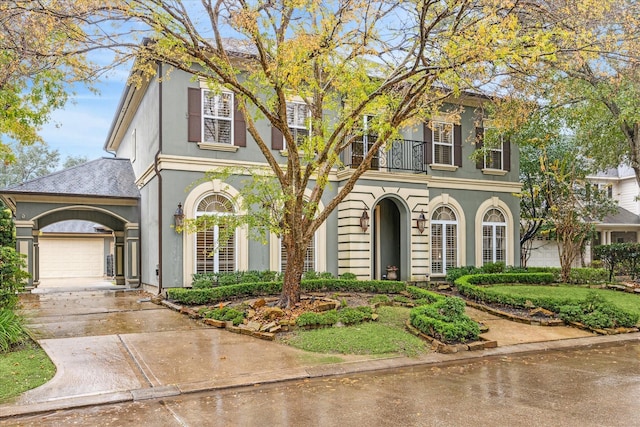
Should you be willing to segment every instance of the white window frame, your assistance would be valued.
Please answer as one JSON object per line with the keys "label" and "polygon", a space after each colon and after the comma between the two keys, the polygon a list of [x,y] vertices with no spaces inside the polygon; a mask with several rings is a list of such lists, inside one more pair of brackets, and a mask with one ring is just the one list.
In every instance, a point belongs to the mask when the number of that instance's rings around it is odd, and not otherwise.
{"label": "white window frame", "polygon": [[[200,249],[198,246],[198,233],[202,232],[200,231],[196,233],[194,241],[195,252],[194,263],[194,272],[199,273],[220,273],[220,267],[219,250],[215,250],[212,256],[213,260],[213,271],[198,271],[198,252]],[[234,211],[224,213],[220,212],[206,212],[197,210],[197,209],[202,201],[211,196],[216,196],[224,198],[231,202],[227,197],[219,194],[209,194],[199,200],[196,206],[195,218],[203,216],[212,216],[235,215]],[[232,234],[234,249],[233,271],[237,271],[238,261],[238,241],[237,230]],[[219,238],[220,229],[218,225],[214,225],[212,230],[207,230],[203,232],[213,231],[213,243],[217,242]]]}
{"label": "white window frame", "polygon": [[[203,143],[229,145],[233,145],[234,137],[233,133],[234,131],[234,93],[229,91],[224,91],[217,93],[207,89],[202,89],[202,102],[201,109],[202,113],[201,130],[202,139]],[[211,140],[207,140],[207,134],[205,131],[206,127],[205,124],[207,120],[228,122],[229,130],[229,141]],[[219,100],[225,96],[229,96],[229,112],[228,116],[220,115]],[[214,110],[212,114],[210,114],[206,107],[208,99],[213,99],[214,106]]]}
{"label": "white window frame", "polygon": [[[484,157],[484,163],[483,165],[485,169],[504,170],[504,136],[499,134],[500,142],[498,147],[488,148]],[[499,153],[500,164],[499,167],[494,167],[496,166],[490,164],[489,159],[493,157],[497,153]],[[493,130],[492,126],[485,129],[485,137],[487,131]]]}
{"label": "white window frame", "polygon": [[[448,232],[448,226],[455,226],[455,234],[454,238],[455,246],[453,249],[454,253],[453,267],[458,267],[458,260],[460,251],[459,242],[460,226],[458,216],[453,208],[444,205],[436,208],[431,218],[431,239],[430,243],[431,253],[431,263],[430,270],[432,275],[438,276],[447,274],[447,264],[451,261],[447,258],[448,246],[447,242]],[[433,246],[434,248],[433,239],[434,234],[433,227],[435,226],[441,226],[441,232],[442,246],[439,254],[441,255],[442,271],[434,272]],[[455,218],[455,220],[446,220],[434,219],[434,216],[440,208],[445,208],[450,210]]]}
{"label": "white window frame", "polygon": [[[483,214],[482,229],[482,264],[501,262],[507,262],[508,244],[507,229],[506,214],[499,209],[495,208],[491,208]],[[503,231],[504,248],[503,251],[503,259],[497,259],[497,251],[498,247],[497,236],[497,229],[502,227]],[[491,250],[491,261],[484,257],[486,249],[485,242],[485,227],[490,228]],[[486,221],[487,216],[491,210],[497,210],[502,216],[503,220],[502,222],[492,221]]]}
{"label": "white window frame", "polygon": [[[309,107],[304,101],[294,100],[286,101],[287,113],[287,126],[294,137],[294,141],[298,141],[298,131],[304,131],[306,136],[311,136],[311,121],[310,123],[311,113]],[[305,116],[301,118],[300,112],[300,108],[304,108],[305,112]],[[293,114],[288,113],[291,107]]]}
{"label": "white window frame", "polygon": [[[303,267],[303,273],[310,271],[317,271],[318,259],[317,261],[318,248],[316,235],[315,232],[307,249],[312,248],[313,254],[312,264],[309,269],[307,268],[306,255],[305,253],[305,264]],[[280,249],[279,254],[279,259],[278,263],[279,267],[279,270],[282,274],[285,270],[287,264],[283,263],[284,246],[281,238],[279,244]]]}
{"label": "white window frame", "polygon": [[[454,144],[454,123],[443,121],[432,121],[430,129],[432,133],[432,164],[454,166],[455,162],[454,155],[455,155]],[[449,149],[450,160],[448,163],[440,162],[436,155],[436,148],[441,146],[441,149]],[[449,129],[448,141],[443,141],[447,126]]]}

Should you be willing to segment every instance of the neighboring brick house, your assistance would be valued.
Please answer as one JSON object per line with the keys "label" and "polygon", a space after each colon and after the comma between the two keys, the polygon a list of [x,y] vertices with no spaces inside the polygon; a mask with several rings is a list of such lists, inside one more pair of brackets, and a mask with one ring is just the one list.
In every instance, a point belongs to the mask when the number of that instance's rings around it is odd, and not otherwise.
{"label": "neighboring brick house", "polygon": [[[619,205],[617,214],[607,216],[604,220],[595,224],[596,236],[594,240],[588,244],[582,258],[575,260],[574,266],[578,267],[589,264],[593,258],[591,248],[596,245],[616,243],[638,242],[638,234],[640,230],[640,202],[637,197],[640,193],[633,169],[623,164],[617,168],[612,168],[587,178],[591,183],[596,184],[601,191],[605,191],[609,197],[615,199]],[[526,265],[530,266],[560,266],[556,241],[541,235],[533,244],[530,258]]]}

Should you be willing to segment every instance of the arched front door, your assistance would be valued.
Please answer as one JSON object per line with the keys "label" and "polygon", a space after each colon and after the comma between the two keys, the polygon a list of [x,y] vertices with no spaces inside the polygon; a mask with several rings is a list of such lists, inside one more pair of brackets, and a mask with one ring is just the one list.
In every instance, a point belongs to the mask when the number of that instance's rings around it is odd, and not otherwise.
{"label": "arched front door", "polygon": [[398,280],[408,277],[409,262],[406,258],[406,254],[402,244],[403,242],[402,236],[406,234],[406,228],[402,219],[406,215],[404,207],[392,198],[384,198],[377,203],[374,209],[373,234],[373,258],[372,262],[373,278],[378,280],[387,278],[388,273],[387,268],[391,266],[398,268],[397,272]]}

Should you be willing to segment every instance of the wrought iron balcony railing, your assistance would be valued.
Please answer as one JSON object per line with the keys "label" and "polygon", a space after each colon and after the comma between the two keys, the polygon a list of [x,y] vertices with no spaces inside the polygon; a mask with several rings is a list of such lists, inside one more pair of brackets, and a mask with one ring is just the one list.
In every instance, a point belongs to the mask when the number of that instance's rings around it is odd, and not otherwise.
{"label": "wrought iron balcony railing", "polygon": [[[422,141],[406,140],[394,140],[390,145],[388,150],[380,150],[373,156],[369,170],[392,171],[408,171],[416,173],[427,173],[426,157],[425,153],[426,143]],[[369,137],[365,136],[351,143],[353,144],[343,152],[343,162],[346,167],[356,168],[360,165],[369,151],[369,146],[373,145],[374,137]]]}

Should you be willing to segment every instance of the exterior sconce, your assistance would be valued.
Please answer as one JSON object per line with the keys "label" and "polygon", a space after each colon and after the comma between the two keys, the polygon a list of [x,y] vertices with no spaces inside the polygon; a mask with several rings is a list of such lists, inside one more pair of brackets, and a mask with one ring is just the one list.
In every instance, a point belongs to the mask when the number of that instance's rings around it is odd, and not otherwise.
{"label": "exterior sconce", "polygon": [[363,209],[363,212],[361,217],[360,218],[360,226],[363,232],[367,232],[367,231],[369,227],[369,216],[366,209]]}
{"label": "exterior sconce", "polygon": [[178,203],[178,206],[174,214],[174,225],[176,229],[177,229],[183,226],[184,217],[185,217],[181,203]]}
{"label": "exterior sconce", "polygon": [[417,228],[421,234],[424,232],[426,223],[426,219],[423,210],[416,221],[417,225]]}

